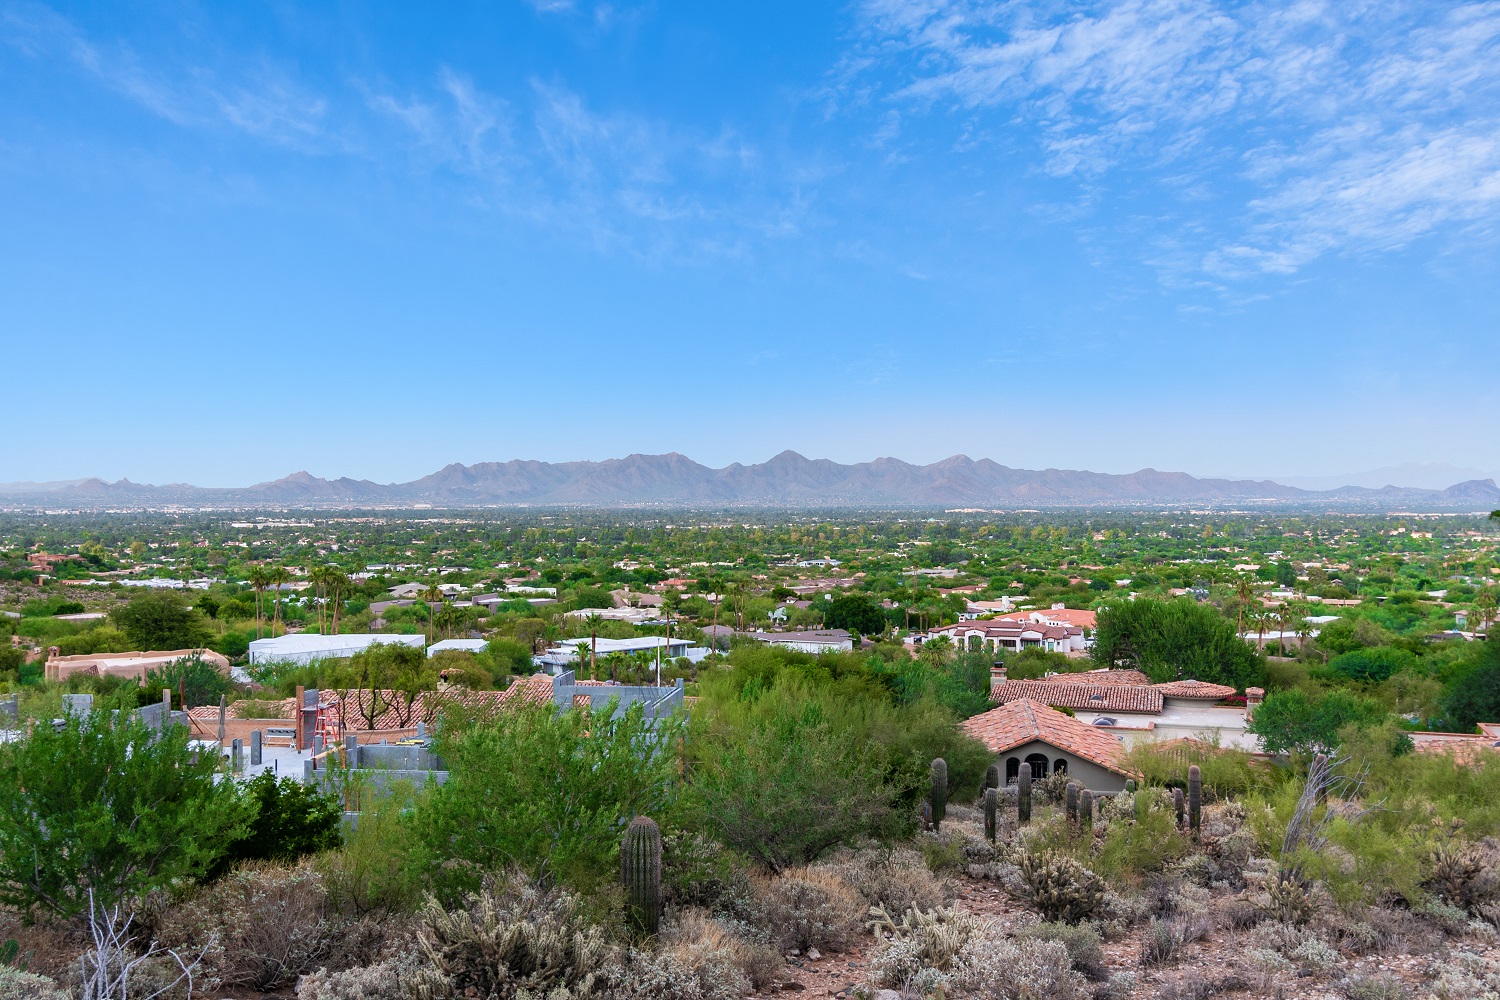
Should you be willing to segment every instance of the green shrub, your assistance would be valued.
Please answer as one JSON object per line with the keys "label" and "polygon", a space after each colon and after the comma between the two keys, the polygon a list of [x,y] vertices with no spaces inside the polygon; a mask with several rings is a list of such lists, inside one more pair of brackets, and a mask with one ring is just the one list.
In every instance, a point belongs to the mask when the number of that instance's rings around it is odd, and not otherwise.
{"label": "green shrub", "polygon": [[649,815],[672,827],[676,799],[680,724],[675,717],[650,723],[638,702],[622,712],[572,710],[557,712],[550,704],[507,711],[493,720],[440,736],[436,749],[450,769],[448,781],[430,792],[412,817],[413,855],[442,897],[451,899],[477,888],[479,874],[512,866],[550,870],[565,883],[581,889],[617,879],[620,830],[633,815]]}
{"label": "green shrub", "polygon": [[352,916],[409,912],[419,904],[424,890],[419,868],[411,862],[411,832],[405,814],[420,806],[421,799],[408,782],[394,782],[383,789],[382,794],[365,796],[355,822],[344,833],[342,846],[318,855],[313,863],[321,873],[330,906],[337,912]]}
{"label": "green shrub", "polygon": [[1406,650],[1388,646],[1352,650],[1340,655],[1328,663],[1325,671],[1331,676],[1347,681],[1378,683],[1403,670],[1409,669],[1417,663],[1417,657]]}
{"label": "green shrub", "polygon": [[340,844],[343,806],[336,796],[323,792],[318,786],[265,771],[245,785],[247,797],[258,806],[248,833],[230,843],[215,872],[221,873],[242,862],[251,861],[293,862],[304,856],[335,848]]}
{"label": "green shrub", "polygon": [[113,722],[108,714],[96,711],[82,718],[69,718],[61,729],[38,724],[21,740],[0,745],[0,901],[24,911],[35,906],[66,918],[87,910],[89,888],[106,907],[151,889],[200,877],[214,866],[228,843],[245,834],[254,811],[236,783],[215,781],[220,758],[189,749],[189,729],[178,725],[161,732],[136,721]]}

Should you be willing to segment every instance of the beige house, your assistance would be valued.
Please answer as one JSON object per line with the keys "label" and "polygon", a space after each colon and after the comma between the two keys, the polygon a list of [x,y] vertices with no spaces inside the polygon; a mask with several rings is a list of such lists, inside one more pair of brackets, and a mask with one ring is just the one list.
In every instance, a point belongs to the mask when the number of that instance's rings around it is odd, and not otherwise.
{"label": "beige house", "polygon": [[143,681],[150,670],[162,667],[176,660],[197,655],[227,675],[230,671],[230,662],[219,653],[206,649],[89,654],[60,656],[58,647],[50,647],[43,674],[47,681],[60,682],[74,675],[90,673]]}

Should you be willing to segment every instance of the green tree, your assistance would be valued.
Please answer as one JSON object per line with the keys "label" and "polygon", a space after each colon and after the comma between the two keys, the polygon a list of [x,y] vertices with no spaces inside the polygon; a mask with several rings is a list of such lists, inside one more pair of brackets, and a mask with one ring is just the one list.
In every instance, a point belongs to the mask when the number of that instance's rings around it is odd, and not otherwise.
{"label": "green tree", "polygon": [[831,629],[844,629],[854,634],[864,636],[880,634],[884,629],[886,624],[884,612],[876,602],[862,595],[846,594],[835,597],[830,603],[824,615],[824,627]]}
{"label": "green tree", "polygon": [[1485,648],[1477,663],[1451,680],[1440,699],[1440,706],[1447,728],[1459,732],[1473,732],[1479,722],[1500,722],[1500,642],[1492,639],[1482,644]]}
{"label": "green tree", "polygon": [[440,894],[451,898],[476,887],[482,873],[512,866],[548,871],[566,884],[588,889],[618,878],[619,833],[633,816],[645,814],[670,827],[676,799],[680,724],[676,718],[650,722],[638,702],[624,711],[556,711],[552,705],[521,707],[494,720],[440,735],[436,748],[451,774],[417,810],[412,826],[414,856],[421,871],[431,879]]}
{"label": "green tree", "polygon": [[250,585],[255,595],[256,631],[258,639],[261,635],[261,623],[263,619],[264,591],[272,582],[271,571],[263,565],[257,564],[251,567],[247,575],[247,581]]}
{"label": "green tree", "polygon": [[113,622],[139,650],[170,650],[204,647],[210,639],[210,633],[200,614],[190,608],[182,595],[170,590],[149,590],[138,595],[127,604],[111,612]]}
{"label": "green tree", "polygon": [[343,803],[317,786],[265,771],[245,785],[245,793],[256,808],[253,820],[246,831],[229,843],[214,869],[212,876],[224,874],[236,865],[248,861],[294,862],[301,857],[337,848],[342,840]]}
{"label": "green tree", "polygon": [[1377,683],[1385,680],[1398,672],[1412,668],[1417,664],[1417,657],[1409,651],[1389,646],[1356,649],[1340,655],[1328,663],[1327,670],[1331,675],[1352,681]]}
{"label": "green tree", "polygon": [[1270,753],[1333,753],[1341,744],[1339,732],[1346,727],[1370,728],[1389,720],[1390,714],[1382,703],[1342,690],[1333,690],[1316,696],[1299,689],[1271,692],[1255,712],[1248,729],[1261,739],[1263,749]]}
{"label": "green tree", "polygon": [[532,673],[532,650],[524,643],[511,639],[497,638],[489,641],[486,650],[494,681],[497,687],[505,687],[505,679],[512,675],[528,675]]}
{"label": "green tree", "polygon": [[114,722],[106,712],[70,718],[60,729],[49,725],[35,726],[22,739],[0,745],[0,901],[26,914],[35,906],[66,919],[87,910],[90,889],[106,908],[135,899],[147,891],[199,878],[214,866],[228,843],[246,834],[255,810],[235,782],[215,780],[220,758],[189,747],[189,729],[175,725],[163,733],[136,720]]}
{"label": "green tree", "polygon": [[145,678],[146,687],[153,690],[167,688],[188,707],[216,704],[221,696],[227,694],[231,686],[230,680],[217,666],[195,653],[189,656],[178,658],[148,671]]}
{"label": "green tree", "polygon": [[1155,682],[1191,679],[1243,688],[1263,683],[1263,660],[1236,634],[1234,626],[1212,606],[1186,598],[1165,601],[1140,598],[1134,601],[1115,601],[1099,611],[1092,656],[1100,666],[1124,665],[1139,668]]}

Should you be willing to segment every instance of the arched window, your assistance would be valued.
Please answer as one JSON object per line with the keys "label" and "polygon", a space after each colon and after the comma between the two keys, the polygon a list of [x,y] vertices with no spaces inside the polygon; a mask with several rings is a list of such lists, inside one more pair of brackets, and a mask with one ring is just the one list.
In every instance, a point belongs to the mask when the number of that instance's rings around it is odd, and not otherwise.
{"label": "arched window", "polygon": [[1033,779],[1039,779],[1047,776],[1049,769],[1049,763],[1048,758],[1043,754],[1035,753],[1027,756],[1024,762],[1030,765]]}
{"label": "arched window", "polygon": [[1011,757],[1006,760],[1005,778],[1007,784],[1013,783],[1017,781],[1020,761],[1017,757]]}
{"label": "arched window", "polygon": [[1068,762],[1066,758],[1059,757],[1053,762],[1053,769],[1054,773],[1060,773],[1064,774],[1068,773]]}

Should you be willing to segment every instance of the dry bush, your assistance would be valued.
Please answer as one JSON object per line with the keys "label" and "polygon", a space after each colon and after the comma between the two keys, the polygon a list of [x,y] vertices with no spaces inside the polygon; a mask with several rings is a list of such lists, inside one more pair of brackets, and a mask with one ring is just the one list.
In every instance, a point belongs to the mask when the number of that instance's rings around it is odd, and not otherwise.
{"label": "dry bush", "polygon": [[510,874],[469,897],[465,906],[448,911],[431,898],[420,912],[419,943],[428,963],[414,975],[407,995],[420,1000],[475,996],[489,1000],[502,1000],[531,995],[588,995],[602,982],[601,971],[617,957],[601,929],[588,924],[580,914],[577,899],[562,890],[545,888],[525,875]]}
{"label": "dry bush", "polygon": [[1183,913],[1167,919],[1153,918],[1142,940],[1139,961],[1144,968],[1165,965],[1179,960],[1186,945],[1205,938],[1211,928],[1209,920],[1201,915]]}
{"label": "dry bush", "polygon": [[0,941],[16,941],[16,964],[24,964],[26,971],[56,979],[60,979],[74,971],[78,957],[88,946],[80,925],[55,922],[24,923],[21,914],[9,909],[0,909]]}
{"label": "dry bush", "polygon": [[954,977],[958,993],[999,1000],[1088,1000],[1090,993],[1084,978],[1072,969],[1067,951],[1062,943],[1054,941],[996,941],[976,938],[955,961],[957,971]]}
{"label": "dry bush", "polygon": [[1347,911],[1320,910],[1313,926],[1319,935],[1340,949],[1360,955],[1429,954],[1442,946],[1442,934],[1408,910],[1374,906],[1364,909]]}
{"label": "dry bush", "polygon": [[1060,923],[1039,923],[1018,930],[1015,937],[1020,940],[1058,941],[1066,948],[1073,969],[1094,982],[1104,981],[1108,976],[1100,936],[1093,928],[1086,925],[1071,925]]}
{"label": "dry bush", "polygon": [[910,909],[932,910],[951,902],[956,896],[956,886],[951,880],[937,878],[928,867],[921,854],[908,848],[874,848],[849,853],[817,865],[832,872],[862,896],[868,906],[880,906],[894,914],[901,914]]}
{"label": "dry bush", "polygon": [[304,976],[297,982],[296,993],[299,1000],[390,1000],[402,996],[420,963],[419,956],[409,952],[379,961],[332,972],[325,968]]}
{"label": "dry bush", "polygon": [[1213,917],[1218,926],[1224,929],[1242,931],[1253,927],[1264,919],[1266,915],[1264,910],[1249,899],[1242,896],[1237,896],[1215,902],[1212,908]]}
{"label": "dry bush", "polygon": [[1372,976],[1357,975],[1339,984],[1340,993],[1347,1000],[1407,1000],[1409,994],[1402,982],[1393,976],[1383,973]]}
{"label": "dry bush", "polygon": [[8,965],[0,964],[0,1000],[70,1000],[71,995],[51,978],[17,969]]}
{"label": "dry bush", "polygon": [[759,897],[766,928],[780,948],[804,951],[813,948],[829,951],[843,950],[855,940],[868,907],[861,895],[830,870],[815,867],[788,870],[782,875],[759,884]]}
{"label": "dry bush", "polygon": [[754,989],[763,990],[778,980],[784,968],[783,960],[776,949],[723,920],[717,919],[702,909],[692,908],[675,913],[661,934],[663,949],[685,955],[690,962],[700,949],[726,954],[735,967]]}
{"label": "dry bush", "polygon": [[203,961],[203,980],[206,987],[237,985],[268,991],[296,980],[301,975],[314,971],[328,959],[341,929],[326,918],[324,910],[326,898],[320,875],[309,866],[284,867],[256,862],[235,870],[181,903],[155,914],[156,933],[164,945],[189,950],[207,948]]}
{"label": "dry bush", "polygon": [[602,1000],[738,1000],[750,992],[750,984],[729,959],[726,952],[700,948],[691,951],[676,949],[654,953],[632,949],[622,961],[605,969],[601,977],[604,984],[593,992],[574,992],[574,996],[595,996]]}

